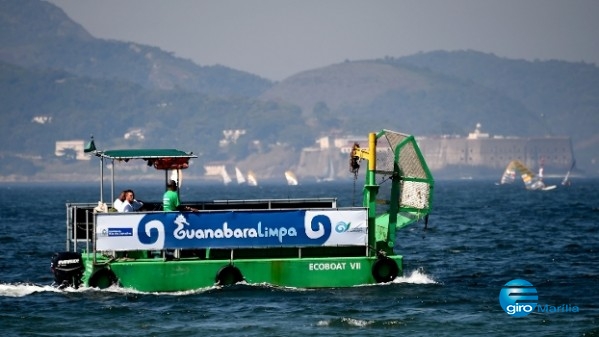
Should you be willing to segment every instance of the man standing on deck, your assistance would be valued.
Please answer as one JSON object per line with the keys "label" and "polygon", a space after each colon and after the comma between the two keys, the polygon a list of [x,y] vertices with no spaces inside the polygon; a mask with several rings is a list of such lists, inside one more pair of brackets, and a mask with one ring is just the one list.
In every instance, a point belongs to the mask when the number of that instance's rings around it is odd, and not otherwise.
{"label": "man standing on deck", "polygon": [[187,206],[181,206],[180,204],[179,195],[177,191],[177,184],[174,180],[170,180],[167,184],[167,190],[163,196],[163,211],[192,211],[197,212],[198,210],[194,208]]}
{"label": "man standing on deck", "polygon": [[163,211],[176,211],[180,205],[179,196],[177,192],[177,183],[173,180],[169,180],[167,184],[167,190],[163,196]]}

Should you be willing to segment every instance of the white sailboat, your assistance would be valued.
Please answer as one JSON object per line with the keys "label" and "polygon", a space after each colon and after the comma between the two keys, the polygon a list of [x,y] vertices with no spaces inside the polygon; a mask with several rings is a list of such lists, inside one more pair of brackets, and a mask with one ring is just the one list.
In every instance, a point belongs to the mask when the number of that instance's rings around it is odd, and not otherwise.
{"label": "white sailboat", "polygon": [[249,186],[257,186],[258,184],[257,180],[254,173],[251,171],[249,171],[247,177],[247,182]]}
{"label": "white sailboat", "polygon": [[334,181],[335,179],[335,174],[334,165],[332,160],[329,160],[329,163],[327,171],[327,176],[321,179],[318,179],[318,182],[325,182]]}
{"label": "white sailboat", "polygon": [[178,187],[180,188],[182,184],[182,170],[180,169],[175,169],[171,170],[170,180],[172,180],[176,182]]}
{"label": "white sailboat", "polygon": [[232,180],[228,174],[225,167],[223,165],[221,172],[221,174],[223,181],[224,184],[227,185],[232,182]]}
{"label": "white sailboat", "polygon": [[575,166],[575,161],[574,159],[570,168],[567,172],[561,183],[561,185],[565,186],[569,186],[571,185],[570,176],[572,170]]}
{"label": "white sailboat", "polygon": [[287,181],[288,185],[293,186],[298,185],[298,181],[297,178],[293,172],[288,170],[288,171],[285,172],[285,177]]}
{"label": "white sailboat", "polygon": [[236,178],[238,184],[242,184],[246,183],[246,180],[243,174],[239,168],[235,166]]}

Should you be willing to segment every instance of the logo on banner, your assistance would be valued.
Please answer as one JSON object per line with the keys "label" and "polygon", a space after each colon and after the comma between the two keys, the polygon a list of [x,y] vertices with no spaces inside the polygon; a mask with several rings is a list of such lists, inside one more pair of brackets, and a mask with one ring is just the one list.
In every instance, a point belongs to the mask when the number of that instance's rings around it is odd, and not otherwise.
{"label": "logo on banner", "polygon": [[104,229],[103,229],[100,235],[102,237],[118,237],[129,236],[133,236],[133,229],[131,228],[106,228]]}
{"label": "logo on banner", "polygon": [[322,215],[315,215],[310,221],[305,223],[305,232],[307,237],[313,240],[319,239],[326,235],[323,241],[324,241],[330,236],[331,230],[331,222],[328,216]]}
{"label": "logo on banner", "polygon": [[144,216],[138,225],[138,237],[139,241],[143,244],[150,245],[154,244],[158,242],[164,242],[165,227],[162,221],[164,219],[168,219],[172,216],[169,214],[154,213],[156,214],[148,214]]}
{"label": "logo on banner", "polygon": [[354,232],[360,233],[364,233],[367,231],[367,227],[357,227],[351,228],[351,222],[349,222],[339,221],[335,226],[335,230],[337,233]]}
{"label": "logo on banner", "polygon": [[345,223],[347,222],[341,221],[340,221],[336,224],[335,228],[336,232],[341,233],[345,232],[350,228],[351,222]]}

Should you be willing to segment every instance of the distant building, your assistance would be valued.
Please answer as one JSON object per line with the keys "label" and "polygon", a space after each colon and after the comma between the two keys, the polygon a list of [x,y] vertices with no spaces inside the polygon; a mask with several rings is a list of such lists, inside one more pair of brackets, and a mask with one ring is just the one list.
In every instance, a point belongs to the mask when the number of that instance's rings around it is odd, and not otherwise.
{"label": "distant building", "polygon": [[[477,124],[476,129],[466,137],[455,136],[423,137],[417,137],[416,140],[434,176],[448,178],[460,178],[466,176],[477,178],[500,177],[503,171],[510,161],[515,159],[519,160],[532,170],[537,170],[543,164],[545,175],[562,175],[569,169],[574,159],[571,141],[570,137],[533,137],[529,138],[519,137],[492,136],[481,131],[481,125]],[[349,155],[353,145],[356,141],[361,147],[367,147],[368,141],[366,137],[348,137],[332,139],[324,137],[317,140],[317,146],[303,149],[297,171],[297,175],[304,178],[309,177],[319,180],[327,177],[346,178],[352,176],[349,172]]]}
{"label": "distant building", "polygon": [[68,155],[74,155],[74,159],[79,160],[90,160],[90,156],[86,155],[84,152],[85,144],[84,140],[70,140],[68,141],[57,141],[55,147],[55,155],[61,157]]}
{"label": "distant building", "polygon": [[233,130],[224,130],[222,131],[224,138],[219,141],[219,146],[222,147],[228,146],[230,143],[235,144],[239,138],[241,136],[246,134],[246,130],[244,129],[235,129]]}
{"label": "distant building", "polygon": [[206,176],[210,176],[219,177],[222,175],[222,171],[227,169],[226,168],[225,164],[221,163],[212,163],[204,165],[205,175]]}
{"label": "distant building", "polygon": [[431,170],[432,171],[444,171],[467,174],[471,171],[474,175],[489,172],[501,172],[513,160],[519,160],[532,170],[538,170],[539,166],[544,166],[546,173],[563,174],[569,169],[574,159],[571,141],[570,137],[532,137],[528,138],[520,137],[491,136],[485,133],[480,132],[480,123],[476,130],[466,138],[454,137],[429,137],[416,139]]}

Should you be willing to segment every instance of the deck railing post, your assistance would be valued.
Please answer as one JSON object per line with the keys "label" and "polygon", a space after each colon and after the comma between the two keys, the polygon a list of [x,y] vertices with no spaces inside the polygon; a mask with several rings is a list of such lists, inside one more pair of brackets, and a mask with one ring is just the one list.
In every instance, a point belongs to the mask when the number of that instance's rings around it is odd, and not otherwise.
{"label": "deck railing post", "polygon": [[86,213],[86,252],[90,253],[89,252],[89,210],[87,210]]}
{"label": "deck railing post", "polygon": [[67,204],[66,209],[66,234],[65,239],[66,237],[66,251],[70,251],[69,232],[70,227],[69,225],[71,217],[70,216],[70,206],[71,205]]}
{"label": "deck railing post", "polygon": [[73,220],[72,241],[73,239],[73,251],[75,251],[76,253],[77,247],[77,207],[75,206],[73,210],[74,217]]}

